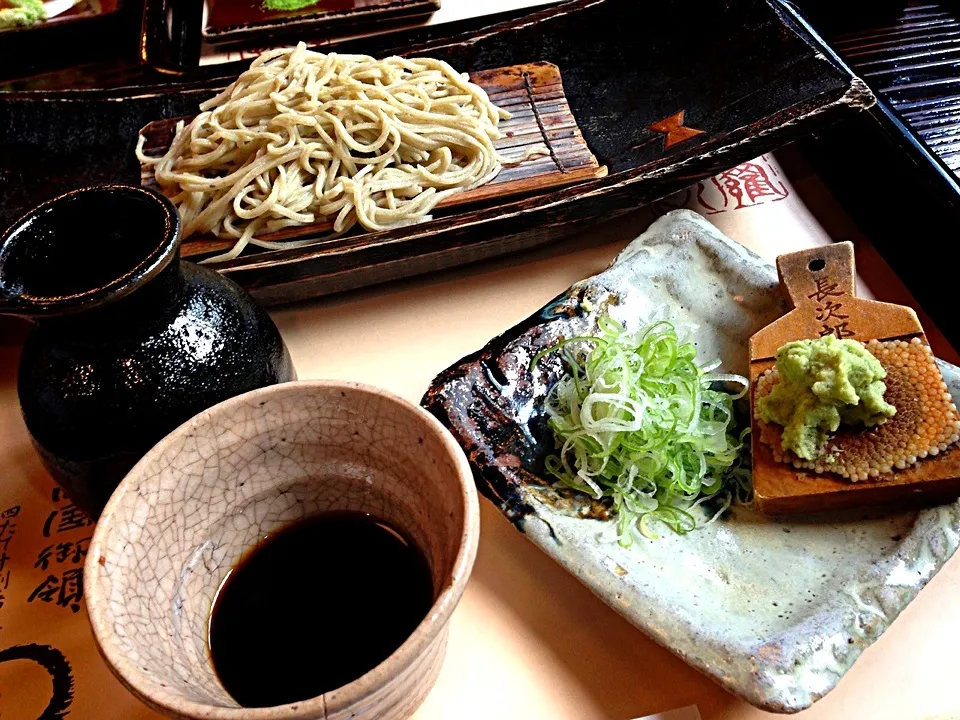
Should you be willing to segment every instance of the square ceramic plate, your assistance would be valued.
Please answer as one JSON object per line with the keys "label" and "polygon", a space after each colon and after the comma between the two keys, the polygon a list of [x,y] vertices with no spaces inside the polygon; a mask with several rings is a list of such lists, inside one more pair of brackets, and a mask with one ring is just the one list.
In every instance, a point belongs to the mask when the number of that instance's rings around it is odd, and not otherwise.
{"label": "square ceramic plate", "polygon": [[[640,539],[626,550],[609,537],[601,510],[575,498],[558,496],[542,478],[542,458],[554,446],[541,411],[545,394],[560,376],[560,361],[541,361],[534,374],[528,369],[533,355],[559,338],[594,332],[598,314],[608,311],[632,330],[658,310],[677,322],[699,326],[696,338],[700,359],[721,358],[724,371],[748,374],[748,337],[786,311],[775,269],[688,210],[666,214],[626,248],[605,272],[576,284],[542,310],[437,377],[423,402],[448,427],[468,453],[479,488],[520,530],[638,628],[731,691],[758,707],[777,712],[800,711],[830,691],[867,646],[872,644],[954,552],[960,538],[960,503],[921,511],[866,515],[862,513],[771,521],[740,505],[717,522],[683,537],[666,531],[658,541]],[[954,366],[940,364],[955,401],[960,401],[960,374]]]}

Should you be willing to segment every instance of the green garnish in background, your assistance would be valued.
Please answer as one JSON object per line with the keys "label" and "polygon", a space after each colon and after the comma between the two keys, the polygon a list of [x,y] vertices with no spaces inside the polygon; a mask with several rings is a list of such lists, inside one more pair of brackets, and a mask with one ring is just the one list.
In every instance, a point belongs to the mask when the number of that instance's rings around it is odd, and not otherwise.
{"label": "green garnish in background", "polygon": [[305,8],[317,4],[320,0],[263,0],[263,9],[274,11],[293,11]]}
{"label": "green garnish in background", "polygon": [[46,18],[46,12],[41,0],[8,0],[13,7],[0,9],[0,29],[10,29],[20,27],[26,27],[38,23]]}

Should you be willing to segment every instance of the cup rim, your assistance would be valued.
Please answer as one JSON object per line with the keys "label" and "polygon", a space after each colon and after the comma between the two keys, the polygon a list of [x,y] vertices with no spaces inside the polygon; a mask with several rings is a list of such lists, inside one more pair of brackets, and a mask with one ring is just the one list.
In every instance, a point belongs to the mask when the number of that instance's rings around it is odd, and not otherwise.
{"label": "cup rim", "polygon": [[[338,712],[377,691],[412,664],[447,626],[450,616],[462,597],[476,557],[480,530],[479,503],[470,465],[462,449],[447,429],[427,410],[389,391],[364,383],[335,380],[308,380],[283,383],[262,388],[228,399],[198,414],[174,430],[150,450],[123,479],[105,506],[90,543],[84,569],[86,609],[98,650],[117,679],[135,696],[154,710],[173,717],[210,720],[304,720]],[[456,476],[465,510],[458,548],[452,570],[444,580],[442,589],[425,617],[403,644],[381,663],[354,681],[310,699],[264,708],[225,707],[188,700],[147,678],[119,647],[105,611],[100,560],[115,510],[134,487],[142,483],[141,475],[148,464],[161,457],[179,438],[206,423],[213,417],[256,398],[280,393],[343,388],[369,393],[412,410],[438,437],[457,470]]]}

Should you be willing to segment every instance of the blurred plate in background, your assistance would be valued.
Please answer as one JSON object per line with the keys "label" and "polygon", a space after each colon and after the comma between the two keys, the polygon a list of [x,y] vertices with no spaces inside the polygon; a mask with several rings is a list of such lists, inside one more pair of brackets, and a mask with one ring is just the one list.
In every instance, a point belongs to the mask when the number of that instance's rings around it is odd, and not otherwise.
{"label": "blurred plate in background", "polygon": [[399,19],[427,15],[440,8],[441,0],[215,0],[214,0],[204,2],[203,33],[204,40],[216,43],[221,42],[272,39],[308,31],[328,30],[332,32],[341,32],[345,29],[356,29]]}
{"label": "blurred plate in background", "polygon": [[0,32],[20,32],[38,30],[52,26],[114,12],[119,8],[119,0],[51,0],[42,3],[45,16],[25,25],[9,25],[16,11],[24,7],[15,0],[0,0]]}

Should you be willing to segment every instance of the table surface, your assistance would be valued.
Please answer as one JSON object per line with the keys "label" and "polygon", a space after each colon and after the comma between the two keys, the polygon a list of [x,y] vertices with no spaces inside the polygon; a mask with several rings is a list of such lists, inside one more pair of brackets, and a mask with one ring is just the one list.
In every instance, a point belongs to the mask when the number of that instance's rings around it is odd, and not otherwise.
{"label": "table surface", "polygon": [[[452,621],[448,657],[437,686],[416,716],[418,720],[502,718],[546,719],[630,718],[694,703],[707,720],[750,720],[774,716],[753,708],[729,694],[633,628],[514,529],[487,500],[481,500],[481,545],[471,582]],[[361,380],[386,387],[413,401],[419,399],[434,375],[533,312],[574,282],[602,270],[649,219],[642,213],[627,220],[598,228],[557,248],[526,256],[274,313],[301,376]],[[954,689],[952,661],[960,642],[960,561],[953,559],[875,645],[866,651],[834,692],[801,716],[808,719],[847,718],[895,719],[960,718],[960,697]],[[772,261],[777,255],[828,240],[801,203],[788,202],[742,209],[755,216],[736,222],[720,215],[710,218],[728,234]],[[880,299],[905,302],[904,290],[881,269],[867,288]]]}
{"label": "table surface", "polygon": [[[770,716],[735,698],[632,627],[513,528],[488,501],[481,500],[481,548],[464,598],[452,618],[448,655],[436,687],[414,717],[418,720],[632,718],[694,704],[707,720],[754,720]],[[434,375],[537,309],[574,282],[602,270],[651,219],[649,211],[642,211],[540,251],[278,310],[273,315],[289,347],[300,377],[349,379],[381,386],[417,403]],[[827,697],[801,715],[812,720],[831,718],[922,720],[960,718],[960,696],[954,691],[954,661],[960,641],[960,561],[952,560]],[[771,260],[780,253],[832,240],[854,239],[865,292],[884,300],[911,302],[900,284],[838,208],[819,182],[795,157],[788,174],[771,158],[756,161],[777,184],[778,192],[753,198],[738,210],[729,205],[708,217],[726,233]],[[54,644],[72,662],[77,691],[70,717],[112,720],[156,717],[121,689],[95,652],[83,613],[41,603],[24,604],[22,594],[43,579],[34,548],[13,565],[20,601],[0,608],[0,648],[31,642]],[[33,452],[17,408],[15,378],[22,328],[5,324],[0,359],[0,509],[19,502],[23,527],[37,529],[49,507],[53,486]],[[0,719],[36,718],[51,687],[44,673],[26,661],[0,662]],[[720,205],[722,180],[679,195],[675,200],[706,213]],[[957,360],[952,351],[929,325],[930,338],[939,355]]]}
{"label": "table surface", "polygon": [[[481,542],[472,578],[451,623],[447,658],[435,689],[414,716],[416,720],[553,720],[626,719],[695,704],[705,720],[755,720],[771,716],[732,696],[635,629],[521,535],[489,502],[481,499]],[[379,385],[416,403],[436,374],[533,312],[574,282],[600,271],[650,222],[651,213],[644,211],[538,251],[279,310],[273,313],[302,379],[337,378]],[[34,643],[53,646],[71,663],[75,686],[69,718],[108,720],[142,720],[158,717],[122,690],[98,656],[82,609],[25,600],[47,574],[37,555],[46,542],[39,528],[65,506],[50,503],[55,488],[33,451],[18,411],[15,376],[23,327],[2,322],[0,332],[0,509],[22,506],[7,568],[14,574],[9,586],[0,590],[0,658],[0,719],[36,719],[50,694],[50,678],[36,665],[22,660],[4,661],[3,649]],[[960,720],[960,697],[954,689],[954,661],[960,638],[960,560],[952,560],[828,696],[800,716],[807,719]],[[833,240],[855,240],[864,295],[913,305],[906,291],[797,156],[781,153],[787,173],[772,158],[756,162],[768,183],[767,191],[735,199],[723,190],[724,178],[703,183],[674,199],[707,215],[721,230],[772,261],[777,254]],[[480,2],[445,0],[442,21],[475,15]],[[923,323],[938,355],[958,363],[958,356],[928,322]],[[489,0],[482,11],[497,12],[540,3],[545,0]],[[68,530],[61,539],[81,544],[91,528],[83,526]]]}

